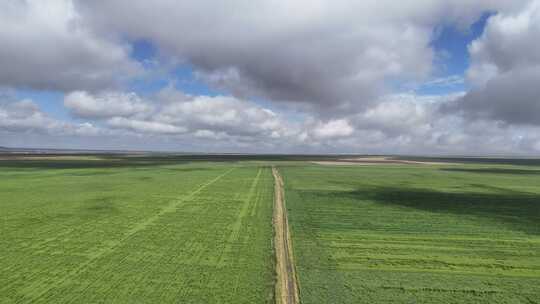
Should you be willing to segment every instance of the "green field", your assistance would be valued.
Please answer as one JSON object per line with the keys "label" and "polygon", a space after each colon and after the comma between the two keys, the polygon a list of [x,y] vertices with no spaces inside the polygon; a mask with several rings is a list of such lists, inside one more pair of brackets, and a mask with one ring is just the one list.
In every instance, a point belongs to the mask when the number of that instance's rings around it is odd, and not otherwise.
{"label": "green field", "polygon": [[419,165],[390,164],[338,166],[313,164],[305,161],[314,159],[333,160],[323,156],[222,156],[156,155],[150,156],[81,155],[0,159],[0,303],[274,303],[276,279],[272,219],[274,188],[271,166],[277,166],[285,182],[285,197],[302,303],[540,303],[540,162],[520,160],[460,160],[467,164]]}
{"label": "green field", "polygon": [[529,166],[483,165],[414,166],[410,165],[345,166],[306,165],[302,166],[282,166],[281,171],[285,181],[285,191],[295,253],[302,303],[540,303],[540,168]]}
{"label": "green field", "polygon": [[270,168],[252,164],[193,162],[164,158],[157,160],[141,158],[125,159],[87,157],[82,160],[5,160],[0,162],[1,251],[0,256],[0,303],[272,303],[274,288],[274,264],[272,242],[272,210],[273,182]]}

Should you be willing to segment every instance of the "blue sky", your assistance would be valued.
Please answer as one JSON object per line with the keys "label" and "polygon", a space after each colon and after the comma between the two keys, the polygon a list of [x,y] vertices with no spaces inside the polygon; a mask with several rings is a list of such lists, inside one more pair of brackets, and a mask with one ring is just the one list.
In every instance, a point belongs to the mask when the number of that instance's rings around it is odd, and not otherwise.
{"label": "blue sky", "polygon": [[[463,77],[466,71],[469,67],[469,61],[470,57],[468,49],[470,43],[481,36],[484,30],[487,20],[493,13],[486,12],[475,22],[468,28],[464,29],[453,25],[443,24],[437,27],[434,32],[434,38],[430,45],[435,51],[437,55],[435,78],[442,78],[455,75]],[[419,94],[431,95],[446,94],[454,92],[465,91],[469,88],[465,82],[461,84],[445,85],[425,85],[420,87],[416,92]]]}

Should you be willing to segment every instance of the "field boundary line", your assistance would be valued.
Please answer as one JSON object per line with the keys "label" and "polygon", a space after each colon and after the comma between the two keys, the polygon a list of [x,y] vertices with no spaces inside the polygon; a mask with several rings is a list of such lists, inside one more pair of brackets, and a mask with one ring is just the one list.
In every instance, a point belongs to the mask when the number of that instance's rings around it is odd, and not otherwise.
{"label": "field boundary line", "polygon": [[277,279],[275,289],[275,295],[276,303],[281,304],[296,304],[300,303],[299,298],[299,292],[293,254],[292,242],[291,240],[284,195],[283,182],[278,170],[272,166],[272,172],[274,179],[274,211],[273,215],[274,235],[274,242],[276,258],[276,271]]}
{"label": "field boundary line", "polygon": [[195,190],[183,197],[172,202],[163,208],[156,214],[143,221],[136,224],[124,234],[124,236],[117,241],[109,242],[108,245],[100,249],[87,260],[61,278],[35,294],[30,293],[29,296],[33,301],[37,301],[48,292],[54,288],[63,285],[67,280],[83,271],[96,260],[115,251],[122,244],[138,232],[143,230],[157,220],[164,214],[175,211],[180,204],[192,198],[206,188],[216,182],[235,169],[234,167],[201,185]]}

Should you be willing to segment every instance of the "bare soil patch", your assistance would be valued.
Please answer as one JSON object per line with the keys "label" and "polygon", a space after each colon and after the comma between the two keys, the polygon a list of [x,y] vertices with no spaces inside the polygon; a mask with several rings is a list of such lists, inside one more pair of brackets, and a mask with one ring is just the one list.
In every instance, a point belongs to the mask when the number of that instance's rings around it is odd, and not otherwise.
{"label": "bare soil patch", "polygon": [[313,161],[312,163],[323,165],[369,165],[388,164],[392,164],[425,165],[450,165],[456,163],[444,162],[422,161],[418,161],[398,159],[393,158],[389,157],[360,157],[358,158],[347,158],[339,159],[331,161]]}

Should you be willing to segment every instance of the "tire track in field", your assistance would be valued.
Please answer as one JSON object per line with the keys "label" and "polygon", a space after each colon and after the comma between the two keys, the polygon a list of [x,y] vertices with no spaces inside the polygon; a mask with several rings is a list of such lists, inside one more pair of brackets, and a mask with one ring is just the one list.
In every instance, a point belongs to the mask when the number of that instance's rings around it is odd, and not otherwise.
{"label": "tire track in field", "polygon": [[63,284],[74,276],[86,270],[93,262],[102,257],[113,252],[121,245],[137,233],[143,230],[156,221],[165,214],[175,211],[178,206],[184,202],[189,200],[206,188],[219,180],[232,171],[235,168],[232,168],[221,174],[209,181],[199,186],[196,190],[181,198],[172,202],[159,211],[158,213],[135,225],[125,233],[121,239],[112,242],[108,242],[106,246],[101,248],[89,257],[89,259],[79,265],[60,279],[48,285],[28,286],[28,291],[25,295],[25,298],[30,298],[34,302],[39,300],[50,291],[56,287],[62,286]]}
{"label": "tire track in field", "polygon": [[232,245],[239,237],[240,231],[242,227],[242,223],[243,219],[247,216],[249,209],[251,203],[253,203],[253,198],[257,188],[263,168],[259,168],[258,172],[256,176],[252,182],[247,196],[243,202],[241,209],[238,215],[234,224],[231,232],[227,241],[227,246],[223,252],[230,252]]}
{"label": "tire track in field", "polygon": [[[259,168],[256,176],[253,180],[250,187],[248,194],[242,205],[241,209],[234,224],[232,231],[228,239],[227,244],[223,252],[224,254],[221,258],[226,257],[226,254],[232,252],[232,248],[234,243],[239,240],[240,236],[240,232],[244,218],[248,215],[250,205],[254,203],[253,199],[256,192],[257,188],[263,168]],[[238,288],[239,279],[240,275],[236,275],[235,279],[234,290],[233,292],[236,293]],[[222,260],[220,264],[225,264],[225,261]]]}
{"label": "tire track in field", "polygon": [[284,196],[283,181],[277,169],[272,166],[272,171],[274,179],[274,216],[273,221],[275,233],[274,238],[276,257],[276,270],[277,276],[276,289],[276,302],[280,304],[295,304],[299,303],[299,293],[295,268],[291,241]]}

